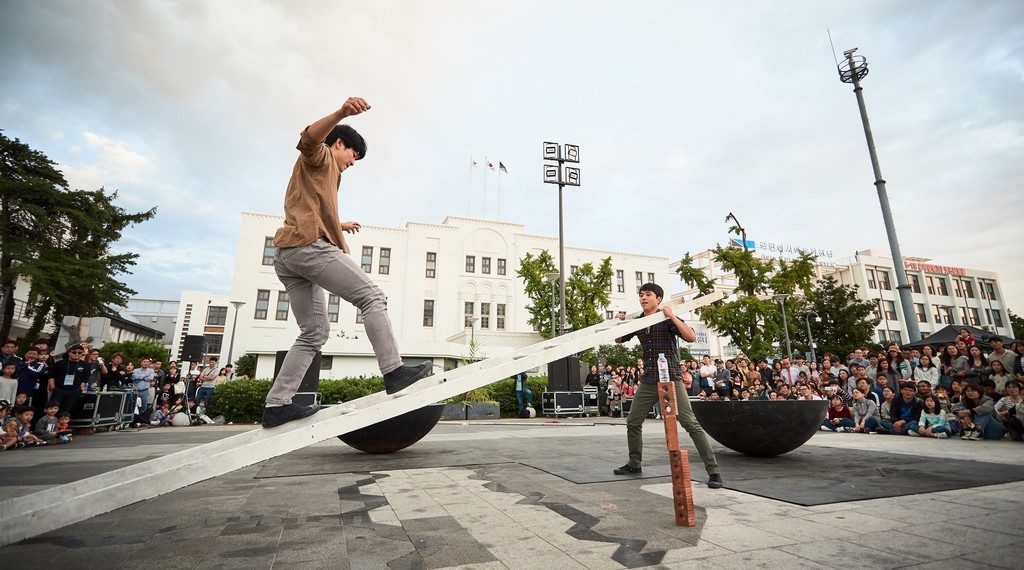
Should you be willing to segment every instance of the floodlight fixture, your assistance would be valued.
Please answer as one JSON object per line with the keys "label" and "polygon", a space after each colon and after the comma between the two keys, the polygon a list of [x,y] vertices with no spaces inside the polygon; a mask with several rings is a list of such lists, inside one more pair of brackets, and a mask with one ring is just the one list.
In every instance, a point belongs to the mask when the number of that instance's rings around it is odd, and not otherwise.
{"label": "floodlight fixture", "polygon": [[558,161],[561,159],[560,146],[558,143],[548,142],[543,142],[543,160],[554,160]]}
{"label": "floodlight fixture", "polygon": [[569,145],[564,145],[565,153],[564,162],[575,163],[579,163],[579,149],[578,145]]}
{"label": "floodlight fixture", "polygon": [[565,167],[565,173],[566,175],[565,184],[571,186],[580,186],[580,169],[572,167]]}
{"label": "floodlight fixture", "polygon": [[544,167],[544,182],[551,184],[562,184],[561,175],[561,166],[545,164]]}

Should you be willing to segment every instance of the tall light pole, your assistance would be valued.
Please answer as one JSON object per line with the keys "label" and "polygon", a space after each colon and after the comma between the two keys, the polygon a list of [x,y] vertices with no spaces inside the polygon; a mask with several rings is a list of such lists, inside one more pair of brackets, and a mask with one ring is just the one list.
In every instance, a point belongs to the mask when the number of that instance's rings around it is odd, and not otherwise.
{"label": "tall light pole", "polygon": [[819,323],[823,321],[820,316],[814,311],[810,311],[805,315],[805,319],[807,327],[808,337],[811,354],[811,361],[816,363],[816,355],[814,343],[810,323],[810,315],[814,314],[815,318],[815,322]]}
{"label": "tall light pole", "polygon": [[790,338],[787,321],[786,313],[785,302],[790,296],[789,294],[777,294],[772,297],[778,302],[782,310],[784,332],[785,330],[786,352],[785,358],[792,358],[792,351]]}
{"label": "tall light pole", "polygon": [[563,167],[564,163],[579,164],[579,149],[577,145],[563,145],[551,142],[543,142],[543,161],[554,161],[554,164],[544,163],[543,168],[543,183],[557,184],[559,188],[558,199],[559,225],[559,329],[565,329],[565,271],[563,205],[563,192],[564,186],[580,186],[580,169],[575,167]]}
{"label": "tall light pole", "polygon": [[550,317],[551,333],[552,338],[559,335],[556,334],[555,322],[556,317],[555,312],[555,280],[559,279],[560,274],[556,272],[544,274],[551,286],[551,313]]}
{"label": "tall light pole", "polygon": [[232,357],[233,355],[233,348],[235,336],[235,332],[237,327],[238,310],[246,303],[241,301],[231,301],[231,304],[235,307],[235,312],[233,320],[233,323],[229,345],[229,350],[227,362],[228,365],[233,365]]}
{"label": "tall light pole", "polygon": [[921,334],[915,315],[911,290],[897,236],[886,189],[886,184],[881,172],[864,100],[860,80],[868,74],[866,59],[862,56],[855,56],[856,48],[844,51],[845,60],[838,65],[838,71],[842,82],[853,84],[859,108],[875,179],[875,183],[897,278],[897,287],[908,332],[909,341],[913,342],[921,339]]}

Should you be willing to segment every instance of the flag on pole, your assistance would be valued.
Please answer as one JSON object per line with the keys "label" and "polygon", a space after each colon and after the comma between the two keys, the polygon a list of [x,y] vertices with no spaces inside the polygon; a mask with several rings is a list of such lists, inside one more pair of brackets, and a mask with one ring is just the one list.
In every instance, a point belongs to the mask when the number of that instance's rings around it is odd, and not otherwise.
{"label": "flag on pole", "polygon": [[478,166],[478,162],[474,159],[471,156],[471,167],[476,167]]}
{"label": "flag on pole", "polygon": [[499,161],[499,170],[507,174],[508,172],[505,166],[502,162]]}
{"label": "flag on pole", "polygon": [[487,163],[487,167],[492,170],[494,170],[494,166],[492,162],[488,161]]}

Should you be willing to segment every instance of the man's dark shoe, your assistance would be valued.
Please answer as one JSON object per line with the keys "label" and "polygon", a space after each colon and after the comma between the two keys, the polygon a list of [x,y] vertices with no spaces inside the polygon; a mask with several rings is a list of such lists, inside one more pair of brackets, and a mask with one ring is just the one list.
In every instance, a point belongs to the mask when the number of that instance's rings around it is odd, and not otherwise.
{"label": "man's dark shoe", "polygon": [[617,468],[612,472],[617,475],[636,474],[642,472],[642,467],[636,467],[630,466],[627,462],[627,464],[619,468]]}
{"label": "man's dark shoe", "polygon": [[384,381],[386,393],[390,395],[401,391],[407,388],[417,381],[425,377],[432,367],[432,362],[425,362],[416,366],[405,365],[384,375]]}
{"label": "man's dark shoe", "polygon": [[319,405],[304,406],[292,403],[283,406],[269,407],[265,407],[261,425],[265,428],[276,427],[292,421],[310,416],[316,413],[319,409]]}
{"label": "man's dark shoe", "polygon": [[707,485],[708,488],[714,489],[723,488],[723,481],[720,474],[712,474],[709,478]]}

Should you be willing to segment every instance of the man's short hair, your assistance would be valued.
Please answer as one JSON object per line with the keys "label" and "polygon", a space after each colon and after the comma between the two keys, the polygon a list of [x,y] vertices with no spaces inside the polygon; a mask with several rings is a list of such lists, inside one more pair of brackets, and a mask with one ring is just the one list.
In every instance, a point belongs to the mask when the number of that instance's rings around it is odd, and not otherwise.
{"label": "man's short hair", "polygon": [[338,124],[332,130],[325,139],[325,143],[328,147],[332,146],[340,139],[345,147],[352,150],[356,153],[356,160],[360,160],[365,157],[367,150],[367,146],[363,137],[354,129],[350,125]]}
{"label": "man's short hair", "polygon": [[659,298],[664,298],[664,292],[663,288],[655,283],[645,283],[640,287],[639,291],[641,292],[648,291],[653,293]]}

